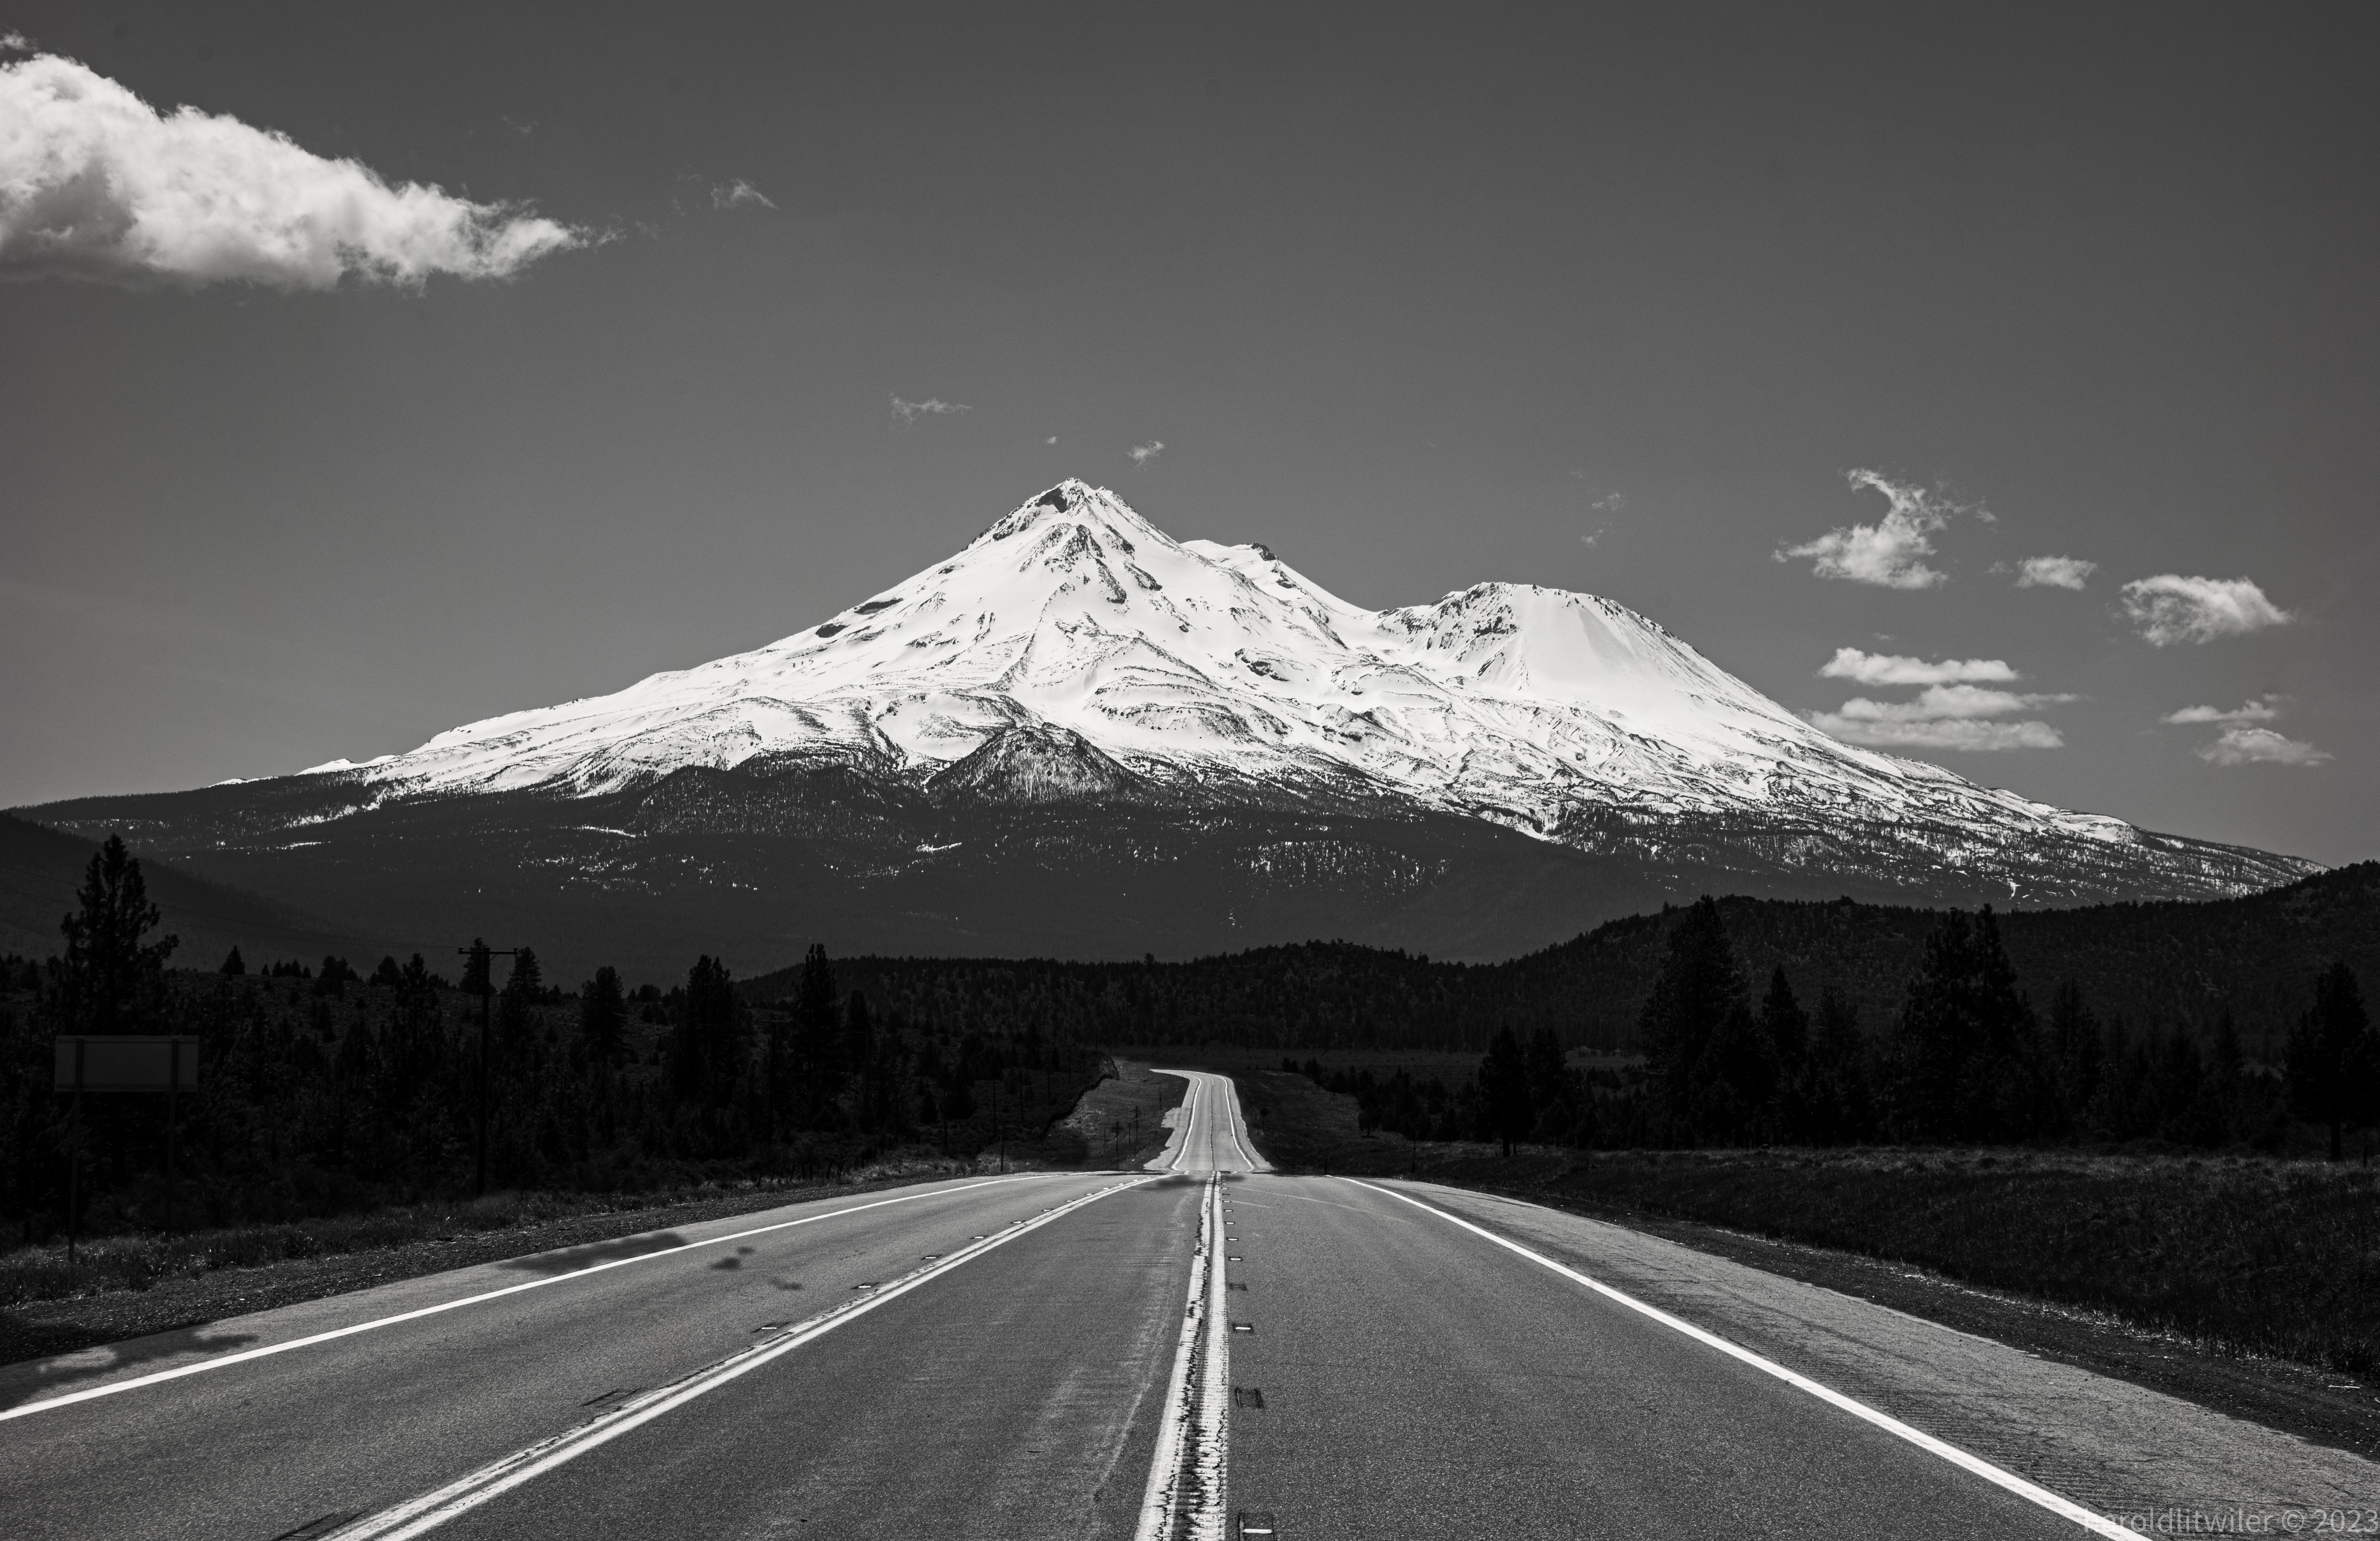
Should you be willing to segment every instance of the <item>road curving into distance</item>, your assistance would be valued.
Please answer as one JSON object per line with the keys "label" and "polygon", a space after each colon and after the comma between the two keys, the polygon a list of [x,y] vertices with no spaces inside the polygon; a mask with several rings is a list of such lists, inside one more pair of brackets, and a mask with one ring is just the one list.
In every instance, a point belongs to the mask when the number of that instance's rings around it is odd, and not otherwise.
{"label": "road curving into distance", "polygon": [[[408,1537],[1036,1536],[1554,1537],[1716,1532],[1760,1536],[2118,1534],[2107,1506],[2159,1501],[2140,1473],[2174,1486],[2173,1450],[2204,1435],[2209,1473],[2234,1459],[2243,1488],[2284,1469],[2299,1502],[2380,1486],[2354,1457],[2290,1451],[2131,1399],[2111,1414],[2034,1361],[1835,1295],[1553,1212],[1422,1184],[1275,1174],[1249,1141],[1229,1078],[1177,1070],[1190,1083],[1166,1151],[1145,1171],[965,1179],[777,1210],[409,1281],[176,1334],[0,1369],[0,1533],[7,1536],[382,1541]],[[2036,1390],[2049,1439],[2000,1438]],[[1914,1347],[1848,1350],[1881,1322]],[[1927,1384],[1928,1354],[1968,1384]]]}
{"label": "road curving into distance", "polygon": [[1172,1132],[1165,1149],[1147,1165],[1148,1171],[1196,1174],[1241,1174],[1272,1171],[1248,1140],[1234,1083],[1229,1076],[1192,1070],[1156,1069],[1154,1074],[1183,1077],[1188,1082],[1183,1104],[1168,1115]]}

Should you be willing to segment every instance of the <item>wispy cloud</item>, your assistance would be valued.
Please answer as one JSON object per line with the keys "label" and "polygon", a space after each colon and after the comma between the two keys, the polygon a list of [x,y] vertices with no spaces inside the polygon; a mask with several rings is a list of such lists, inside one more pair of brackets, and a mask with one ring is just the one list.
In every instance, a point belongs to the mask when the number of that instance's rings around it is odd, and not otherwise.
{"label": "wispy cloud", "polygon": [[2274,764],[2308,768],[2330,760],[2334,757],[2307,742],[2290,739],[2270,729],[2249,726],[2228,727],[2217,739],[2193,751],[2202,758],[2219,766],[2233,767],[2252,764]]}
{"label": "wispy cloud", "polygon": [[2165,715],[2160,721],[2168,724],[2243,724],[2277,721],[2280,715],[2277,704],[2278,698],[2268,697],[2259,699],[2252,699],[2235,709],[2221,709],[2211,706],[2190,706]]}
{"label": "wispy cloud", "polygon": [[1153,441],[1147,444],[1135,446],[1127,452],[1129,458],[1138,467],[1144,467],[1164,450],[1165,446],[1161,441]]}
{"label": "wispy cloud", "polygon": [[1822,677],[1847,679],[1871,686],[1925,686],[1959,683],[2014,682],[2019,673],[2003,661],[1979,659],[1930,661],[1912,657],[1867,653],[1852,648],[1840,648],[1819,673]]}
{"label": "wispy cloud", "polygon": [[1956,684],[1926,686],[1912,702],[1880,702],[1856,697],[1845,703],[1839,715],[1849,720],[1897,722],[2001,717],[2046,705],[2070,703],[2078,698],[2069,694],[2018,693],[1971,685]]}
{"label": "wispy cloud", "polygon": [[2058,730],[2039,719],[2012,722],[1964,719],[1910,722],[1874,722],[1818,713],[1810,718],[1814,725],[1838,739],[1865,746],[1976,752],[2002,752],[2024,749],[2054,749],[2065,746]]}
{"label": "wispy cloud", "polygon": [[890,397],[892,415],[905,423],[913,423],[920,417],[961,414],[972,409],[968,405],[946,402],[933,396],[918,401],[905,400],[895,393]]}
{"label": "wispy cloud", "polygon": [[1963,683],[1929,684],[1912,701],[1887,702],[1862,698],[1850,698],[1838,711],[1810,713],[1812,725],[1845,742],[1882,747],[1907,747],[1992,752],[2027,748],[2057,748],[2064,746],[2058,729],[2040,720],[2003,721],[2020,712],[2077,699],[2067,694],[2016,693]]}
{"label": "wispy cloud", "polygon": [[778,206],[746,179],[736,178],[726,184],[714,187],[711,191],[712,206],[719,209],[759,207],[774,210]]}
{"label": "wispy cloud", "polygon": [[1777,550],[1772,556],[1779,563],[1800,558],[1812,559],[1814,576],[1905,589],[1925,589],[1948,582],[1948,575],[1925,564],[1924,559],[1935,553],[1932,540],[1956,512],[1983,513],[1981,509],[1965,509],[1924,488],[1891,481],[1873,470],[1856,469],[1847,474],[1852,489],[1875,491],[1888,499],[1888,511],[1876,524],[1843,526],[1807,542]]}
{"label": "wispy cloud", "polygon": [[[540,258],[599,239],[589,232],[533,215],[517,204],[475,202],[419,183],[393,187],[360,163],[316,156],[284,135],[186,105],[163,115],[123,86],[68,58],[40,54],[0,67],[0,274],[23,278],[51,275],[129,285],[244,282],[293,289],[329,289],[346,278],[414,286],[439,273],[468,279],[509,278]],[[29,45],[12,32],[6,46],[23,53]]]}
{"label": "wispy cloud", "polygon": [[2130,581],[2121,589],[2123,606],[2145,640],[2157,647],[2186,643],[2204,643],[2289,623],[2294,617],[2271,602],[2256,583],[2245,577],[2226,580],[2168,574]]}
{"label": "wispy cloud", "polygon": [[2059,555],[2046,555],[2023,558],[2019,564],[2016,586],[2020,588],[2046,587],[2079,590],[2085,588],[2087,578],[2100,564],[2084,559]]}
{"label": "wispy cloud", "polygon": [[0,53],[13,52],[21,53],[31,53],[35,48],[21,32],[12,31],[0,32]]}

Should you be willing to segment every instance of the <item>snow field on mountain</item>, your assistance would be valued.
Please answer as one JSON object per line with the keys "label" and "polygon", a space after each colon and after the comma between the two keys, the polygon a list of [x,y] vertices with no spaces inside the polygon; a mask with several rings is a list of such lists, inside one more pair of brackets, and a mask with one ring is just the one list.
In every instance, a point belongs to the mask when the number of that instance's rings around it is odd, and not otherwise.
{"label": "snow field on mountain", "polygon": [[1345,603],[1257,547],[1173,540],[1110,491],[1071,479],[1009,513],[952,559],[820,624],[759,649],[648,678],[614,694],[491,719],[445,732],[412,752],[342,770],[392,795],[540,788],[589,795],[632,786],[689,765],[725,769],[764,755],[844,758],[883,775],[922,783],[1010,728],[1064,728],[1143,776],[1179,783],[1223,775],[1294,788],[1321,781],[1550,833],[1562,819],[1605,810],[1966,826],[1979,838],[2051,834],[2127,843],[2136,832],[2117,819],[2073,814],[1973,783],[1938,768],[1838,743],[1623,605],[1594,596],[1514,584],[1483,584],[1427,604],[1372,613]]}

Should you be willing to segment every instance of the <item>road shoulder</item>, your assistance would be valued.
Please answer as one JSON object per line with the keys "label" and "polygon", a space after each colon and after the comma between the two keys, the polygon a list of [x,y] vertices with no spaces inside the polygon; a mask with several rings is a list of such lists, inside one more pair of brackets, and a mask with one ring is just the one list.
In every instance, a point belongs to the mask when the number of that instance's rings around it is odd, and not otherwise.
{"label": "road shoulder", "polygon": [[158,1334],[188,1332],[221,1321],[492,1263],[900,1188],[965,1180],[939,1172],[782,1189],[750,1189],[692,1201],[594,1213],[491,1232],[469,1232],[382,1247],[210,1271],[162,1280],[144,1291],[120,1290],[61,1300],[31,1302],[0,1310],[0,1368]]}
{"label": "road shoulder", "polygon": [[[1816,1250],[1737,1237],[1724,1251],[1711,1235],[1684,1240],[1499,1195],[1390,1179],[1392,1185],[1474,1221],[2110,1516],[2176,1511],[2203,1516],[2270,1515],[2276,1526],[2289,1511],[2369,1509],[2380,1496],[2380,1466],[2350,1450],[2325,1445],[1971,1328],[1925,1317],[1861,1291],[1887,1293],[1884,1265],[1870,1277],[1838,1268]],[[1975,1327],[2057,1321],[2058,1312],[1961,1291]]]}

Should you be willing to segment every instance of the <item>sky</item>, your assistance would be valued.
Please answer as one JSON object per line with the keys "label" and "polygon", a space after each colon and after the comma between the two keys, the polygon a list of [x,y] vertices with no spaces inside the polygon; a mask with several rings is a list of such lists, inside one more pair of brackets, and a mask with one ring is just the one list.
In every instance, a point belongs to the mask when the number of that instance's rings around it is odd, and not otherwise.
{"label": "sky", "polygon": [[1350,601],[1386,608],[1497,579],[1592,591],[1633,606],[1820,726],[2059,805],[2334,863],[2380,857],[2371,792],[2380,742],[2380,9],[2368,5],[1518,7],[803,6],[799,7],[15,6],[0,7],[0,806],[202,783],[407,749],[456,722],[598,693],[792,634],[930,564],[1064,475],[1113,488],[1175,537],[1259,542]]}

